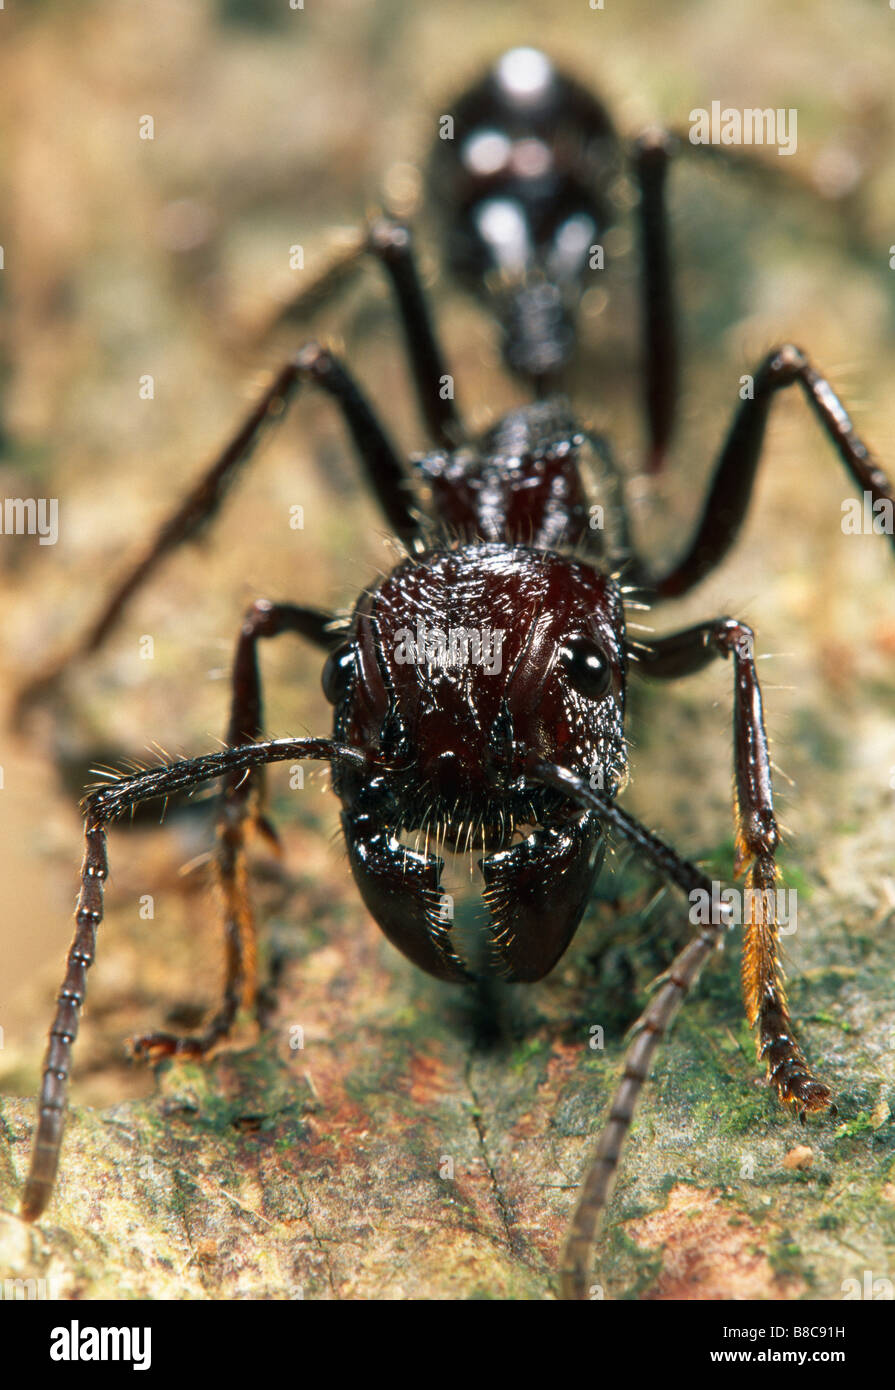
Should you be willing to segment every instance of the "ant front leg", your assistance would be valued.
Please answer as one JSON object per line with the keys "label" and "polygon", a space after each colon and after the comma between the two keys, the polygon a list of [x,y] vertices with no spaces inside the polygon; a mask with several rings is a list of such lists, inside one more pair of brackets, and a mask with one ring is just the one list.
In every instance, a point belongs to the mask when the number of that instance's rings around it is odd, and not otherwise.
{"label": "ant front leg", "polygon": [[86,992],[87,973],[95,957],[97,932],[103,918],[104,883],[107,876],[106,825],[143,801],[187,792],[215,778],[241,776],[270,763],[291,760],[322,760],[366,771],[370,762],[363,752],[327,739],[287,738],[226,749],[222,752],[148,769],[135,777],[122,778],[90,794],[85,803],[85,849],[76,914],[76,928],[46,1052],[38,1106],[38,1122],[33,1142],[30,1168],[21,1206],[24,1220],[36,1221],[46,1206],[53,1190],[64,1126],[73,1044],[77,1035]]}
{"label": "ant front leg", "polygon": [[[217,823],[216,874],[222,897],[225,943],[225,975],[222,1005],[201,1034],[190,1037],[157,1031],[132,1039],[131,1047],[135,1056],[156,1060],[169,1055],[203,1056],[231,1033],[239,1009],[258,1009],[256,926],[247,890],[246,829],[251,824],[274,845],[278,844],[276,832],[261,812],[263,796],[263,766],[231,773],[223,789]],[[332,618],[315,610],[258,599],[248,611],[237,641],[232,678],[232,703],[226,742],[230,748],[250,743],[262,736],[263,708],[257,657],[257,642],[288,632],[304,637],[326,650],[332,650],[342,639],[331,631]]]}
{"label": "ant front leg", "polygon": [[826,1109],[830,1104],[830,1089],[815,1079],[795,1038],[784,991],[782,966],[779,960],[775,857],[779,836],[774,810],[770,764],[759,683],[756,675],[752,629],[732,618],[723,618],[662,637],[631,645],[631,655],[648,677],[673,678],[696,672],[718,657],[734,658],[734,761],[737,827],[734,874],[748,870],[742,979],[745,1007],[750,1026],[758,1028],[758,1054],[767,1064],[769,1078],[782,1102],[796,1105],[801,1116]]}

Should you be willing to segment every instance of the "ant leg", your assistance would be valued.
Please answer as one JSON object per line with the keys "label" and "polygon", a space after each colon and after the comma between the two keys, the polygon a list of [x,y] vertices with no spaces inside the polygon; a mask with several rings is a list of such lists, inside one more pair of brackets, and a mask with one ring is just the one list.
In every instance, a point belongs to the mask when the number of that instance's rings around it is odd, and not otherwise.
{"label": "ant leg", "polygon": [[381,216],[373,219],[366,228],[354,236],[339,258],[291,301],[281,308],[262,334],[262,341],[281,323],[298,318],[304,320],[347,281],[365,255],[371,255],[380,262],[390,281],[405,339],[407,356],[422,417],[433,441],[450,448],[455,447],[462,433],[453,399],[444,393],[451,385],[418,272],[409,228],[389,217]]}
{"label": "ant leg", "polygon": [[408,227],[384,216],[371,225],[368,242],[369,250],[380,262],[391,280],[405,337],[408,360],[412,373],[421,414],[433,441],[453,449],[459,441],[462,431],[452,393],[453,388],[435,332],[424,292],[420,282]]}
{"label": "ant leg", "polygon": [[368,226],[364,226],[353,228],[322,256],[320,268],[305,281],[302,289],[282,302],[248,333],[248,352],[256,352],[262,348],[278,328],[285,324],[306,326],[320,310],[336,300],[341,292],[353,283],[368,250]]}
{"label": "ant leg", "polygon": [[760,458],[771,404],[777,393],[797,381],[817,419],[862,493],[869,493],[874,502],[884,499],[895,505],[895,494],[887,477],[856,432],[843,405],[824,376],[819,373],[800,349],[789,344],[768,352],[753,377],[753,394],[740,404],[718,459],[709,493],[695,535],[683,556],[663,575],[652,575],[638,567],[633,582],[651,591],[654,597],[676,597],[689,591],[722,560],[736,538],[747,511]]}
{"label": "ant leg", "polygon": [[[225,942],[225,979],[222,1005],[201,1034],[189,1037],[156,1030],[131,1040],[133,1055],[156,1060],[169,1055],[203,1056],[231,1033],[239,1008],[258,1008],[257,969],[257,933],[247,889],[246,822],[252,824],[271,844],[278,846],[276,832],[261,812],[263,797],[263,768],[232,773],[223,789],[217,823],[216,873],[223,903]],[[257,641],[291,632],[307,638],[326,649],[332,649],[342,638],[326,631],[327,615],[297,606],[257,600],[248,611],[238,637],[232,675],[231,715],[225,741],[228,747],[241,746],[261,737],[263,718],[261,687],[257,657]]]}
{"label": "ant leg", "polygon": [[[775,849],[778,841],[760,689],[755,672],[752,631],[745,625],[727,617],[633,647],[632,654],[650,676],[674,677],[698,670],[716,657],[733,655],[735,667],[735,701],[734,714],[737,821],[736,873],[748,868],[749,909],[744,950],[743,987],[749,1025],[758,1025],[759,1056],[767,1061],[768,1074],[782,1101],[799,1105],[801,1115],[826,1109],[830,1103],[830,1090],[814,1078],[794,1037],[785,997],[777,946]],[[678,955],[638,1024],[634,1041],[626,1057],[623,1078],[587,1174],[564,1248],[561,1275],[564,1297],[585,1298],[595,1231],[611,1191],[623,1143],[659,1039],[721,936],[722,922],[703,925],[698,936]],[[715,901],[708,878],[572,771],[539,762],[535,754],[526,772],[592,810],[647,856],[666,877],[690,895],[698,890],[707,904]]]}
{"label": "ant leg", "polygon": [[417,537],[419,529],[408,478],[403,464],[363,394],[337,358],[315,343],[309,343],[286,363],[220,454],[204,472],[177,509],[162,524],[143,555],[118,583],[84,636],[67,652],[29,680],[17,693],[12,710],[13,723],[20,723],[30,703],[50,692],[67,666],[99,649],[121,617],[127,604],[169,553],[195,538],[213,519],[267,424],[282,416],[301,383],[313,383],[333,397],[340,408],[372,488],[393,530],[408,545]]}
{"label": "ant leg", "polygon": [[[676,1012],[696,982],[708,958],[722,943],[724,930],[730,925],[731,910],[725,903],[717,903],[717,920],[702,925],[694,938],[678,953],[667,972],[656,981],[651,1001],[631,1031],[634,1038],[625,1056],[622,1078],[611,1101],[609,1115],[584,1175],[578,1200],[561,1254],[560,1277],[562,1298],[577,1301],[587,1297],[597,1230],[611,1194],[623,1147],[640,1096],[662,1036],[668,1031]],[[677,852],[618,806],[606,795],[590,787],[589,779],[557,765],[541,762],[537,754],[532,754],[525,774],[598,813],[602,822],[624,837],[634,848],[645,855],[665,877],[691,898],[697,893],[709,895],[702,901],[713,902],[710,882],[699,868],[678,856]]]}
{"label": "ant leg", "polygon": [[404,543],[409,545],[418,538],[420,528],[411,486],[403,461],[391,443],[366,399],[348,372],[337,357],[313,341],[293,356],[291,367],[297,379],[313,383],[336,400],[353,440],[368,481],[391,528]]}
{"label": "ant leg", "polygon": [[313,759],[367,768],[369,761],[363,752],[327,739],[289,738],[239,746],[217,753],[148,769],[137,776],[122,778],[89,794],[85,803],[85,849],[76,914],[76,928],[46,1052],[38,1106],[38,1122],[32,1150],[31,1165],[22,1201],[22,1217],[31,1222],[42,1213],[53,1190],[63,1130],[72,1050],[85,997],[87,972],[95,957],[96,937],[103,915],[103,884],[108,874],[105,825],[143,801],[189,790],[218,777],[249,772],[254,768],[278,761]]}
{"label": "ant leg", "polygon": [[[654,475],[664,469],[675,422],[679,382],[679,353],[669,220],[666,198],[667,171],[671,161],[684,155],[697,155],[731,169],[737,176],[750,176],[770,194],[789,196],[795,188],[811,200],[812,207],[829,200],[799,171],[782,171],[779,161],[774,163],[748,152],[711,144],[692,144],[687,131],[656,129],[644,132],[633,144],[630,157],[640,194],[638,214],[642,267],[642,335],[644,350],[644,390],[649,436],[646,470]],[[858,231],[854,196],[840,200],[839,208],[846,237],[860,254],[876,263],[876,251]]]}
{"label": "ant leg", "polygon": [[644,353],[644,392],[649,434],[648,472],[655,475],[664,467],[674,428],[679,385],[678,338],[668,219],[665,191],[667,168],[673,153],[674,141],[665,131],[645,132],[635,143],[632,155],[635,177],[640,189],[639,217],[642,267],[642,337]]}
{"label": "ant leg", "polygon": [[731,618],[721,618],[652,640],[631,644],[631,654],[647,677],[672,678],[696,672],[718,657],[734,657],[734,761],[737,829],[734,871],[737,877],[745,868],[748,916],[745,926],[742,978],[745,1007],[750,1026],[758,1028],[758,1056],[766,1062],[768,1073],[781,1101],[799,1106],[800,1115],[828,1108],[831,1091],[813,1077],[795,1036],[786,1001],[778,944],[775,851],[780,840],[774,812],[769,752],[764,724],[761,693],[755,670],[753,630]]}

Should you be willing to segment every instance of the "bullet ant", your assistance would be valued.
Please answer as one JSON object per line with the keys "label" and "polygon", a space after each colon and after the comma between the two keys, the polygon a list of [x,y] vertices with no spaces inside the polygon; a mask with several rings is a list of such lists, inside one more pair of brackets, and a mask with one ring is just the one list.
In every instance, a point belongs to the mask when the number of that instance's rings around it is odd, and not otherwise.
{"label": "bullet ant", "polygon": [[[231,439],[112,595],[81,644],[23,692],[31,698],[54,682],[67,662],[99,648],[136,590],[165,556],[209,523],[264,428],[308,384],[335,399],[369,484],[406,556],[362,595],[348,620],[295,604],[256,600],[242,622],[236,646],[226,749],[119,777],[85,797],[86,841],[75,932],[47,1051],[24,1215],[36,1220],[51,1197],[59,1156],[72,1051],[103,908],[107,824],[148,799],[176,795],[221,778],[216,861],[223,898],[227,970],[222,1006],[198,1036],[151,1032],[133,1044],[141,1057],[202,1056],[228,1036],[239,1009],[257,1004],[253,918],[246,890],[245,839],[261,817],[263,767],[279,761],[322,760],[331,768],[351,870],[364,902],[390,941],[430,976],[460,984],[484,967],[513,982],[538,982],[562,957],[586,910],[610,835],[629,844],[686,895],[707,894],[714,907],[661,979],[635,1031],[595,1154],[586,1171],[561,1260],[562,1295],[585,1298],[598,1220],[609,1198],[623,1143],[658,1043],[732,919],[704,873],[621,808],[616,797],[626,778],[625,699],[629,671],[660,680],[685,676],[720,658],[732,661],[737,874],[744,873],[751,904],[744,925],[743,987],[746,1013],[776,1093],[802,1116],[831,1108],[831,1091],[810,1071],[786,1007],[775,912],[778,834],[752,630],[724,615],[652,640],[626,633],[625,600],[650,603],[686,594],[725,558],[746,516],[772,401],[795,383],[863,496],[892,504],[892,490],[829,384],[798,347],[778,346],[759,362],[718,455],[694,536],[671,567],[657,572],[633,548],[619,475],[606,441],[579,425],[557,387],[576,346],[576,316],[596,249],[618,214],[613,188],[626,163],[639,189],[647,473],[661,472],[671,443],[678,396],[674,299],[664,184],[677,142],[658,131],[624,146],[603,104],[533,48],[510,50],[452,106],[452,138],[435,141],[428,181],[440,212],[446,264],[498,317],[506,368],[529,385],[534,399],[474,438],[467,437],[419,279],[408,229],[385,216],[372,221],[341,266],[347,276],[366,255],[381,263],[394,292],[417,399],[434,448],[408,468],[343,362],[315,342],[291,356]],[[258,646],[289,631],[326,653],[322,686],[335,714],[331,737],[265,739]],[[440,903],[444,852],[470,853],[475,845],[487,914],[485,959],[466,959]],[[500,635],[500,662],[482,661],[484,631]]]}

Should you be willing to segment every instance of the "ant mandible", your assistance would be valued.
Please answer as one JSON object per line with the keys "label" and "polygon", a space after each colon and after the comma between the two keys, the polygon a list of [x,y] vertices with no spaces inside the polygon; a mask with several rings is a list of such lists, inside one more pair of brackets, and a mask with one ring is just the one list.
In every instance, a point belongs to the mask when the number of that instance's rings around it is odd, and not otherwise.
{"label": "ant mandible", "polygon": [[[330,764],[351,868],[364,902],[390,941],[423,970],[442,980],[464,982],[483,966],[511,981],[540,981],[563,955],[585,911],[611,834],[629,843],[685,894],[712,893],[707,876],[616,804],[626,773],[625,697],[629,666],[654,679],[677,678],[729,657],[734,675],[735,873],[745,872],[752,903],[745,926],[743,986],[746,1013],[776,1093],[803,1116],[830,1108],[831,1092],[813,1076],[795,1037],[786,1002],[773,906],[778,842],[767,741],[751,629],[723,616],[650,641],[626,636],[625,597],[648,603],[685,594],[719,564],[735,540],[748,508],[772,400],[795,382],[861,492],[892,500],[893,492],[827,381],[798,348],[784,344],[765,355],[723,441],[694,536],[671,568],[659,573],[634,552],[618,474],[606,441],[579,426],[557,388],[575,346],[575,321],[594,248],[618,213],[613,189],[627,159],[639,191],[644,400],[649,440],[646,472],[662,470],[672,437],[678,393],[675,320],[664,182],[677,141],[658,131],[624,147],[603,104],[534,48],[508,51],[452,108],[452,140],[437,140],[428,168],[451,270],[488,303],[501,325],[505,365],[530,386],[535,403],[512,411],[476,439],[466,436],[418,276],[407,227],[385,217],[373,221],[341,266],[346,276],[367,253],[381,263],[393,288],[420,411],[436,447],[408,469],[345,366],[330,350],[311,342],[289,359],[230,441],[113,593],[78,646],[25,687],[19,705],[50,687],[70,661],[100,647],[134,593],[165,556],[211,520],[266,424],[308,383],[336,400],[371,488],[407,557],[362,595],[347,622],[312,608],[259,600],[248,610],[237,640],[225,751],[157,766],[91,790],[85,801],[86,845],[73,941],[50,1035],[23,1215],[34,1221],[50,1199],[58,1164],[72,1051],[103,908],[107,824],[136,805],[223,778],[215,859],[224,902],[226,979],[221,1009],[197,1037],[153,1032],[133,1042],[142,1057],[201,1056],[228,1036],[240,1008],[256,1006],[254,924],[246,890],[245,845],[248,828],[261,825],[263,768],[278,761],[315,758]],[[730,923],[722,904],[675,958],[638,1023],[597,1149],[586,1171],[560,1264],[563,1296],[585,1298],[597,1224],[610,1194],[623,1143],[660,1038]],[[334,710],[333,737],[265,739],[257,645],[284,632],[296,633],[327,653],[322,687]],[[437,848],[463,853],[480,844],[488,959],[466,960],[440,907],[443,858],[429,851],[429,831]],[[609,518],[602,528],[589,524],[595,497]]]}

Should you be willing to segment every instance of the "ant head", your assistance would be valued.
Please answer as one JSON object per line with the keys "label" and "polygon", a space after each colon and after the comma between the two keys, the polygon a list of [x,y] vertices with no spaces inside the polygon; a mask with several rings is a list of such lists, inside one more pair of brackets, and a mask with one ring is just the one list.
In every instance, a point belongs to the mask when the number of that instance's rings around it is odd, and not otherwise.
{"label": "ant head", "polygon": [[381,770],[373,779],[340,770],[334,785],[343,803],[343,826],[353,874],[368,907],[388,937],[418,965],[443,979],[461,979],[467,972],[439,910],[442,862],[432,850],[479,850],[492,953],[490,968],[516,981],[540,979],[562,955],[583,914],[604,849],[599,817],[525,774],[531,755],[575,772],[611,796],[624,774],[624,624],[620,592],[614,581],[585,564],[550,552],[494,543],[435,550],[403,564],[364,597],[356,609],[353,641],[328,659],[324,686],[336,705],[336,737],[373,754]]}
{"label": "ant head", "polygon": [[579,561],[519,547],[476,544],[434,551],[400,566],[359,604],[353,645],[330,657],[328,683],[345,671],[350,679],[328,693],[345,701],[338,722],[339,736],[390,759],[411,800],[433,806],[441,823],[478,821],[484,827],[486,841],[500,838],[499,826],[512,827],[522,789],[524,760],[531,752],[596,780],[601,789],[612,792],[624,774],[624,620],[619,590],[612,580]]}

